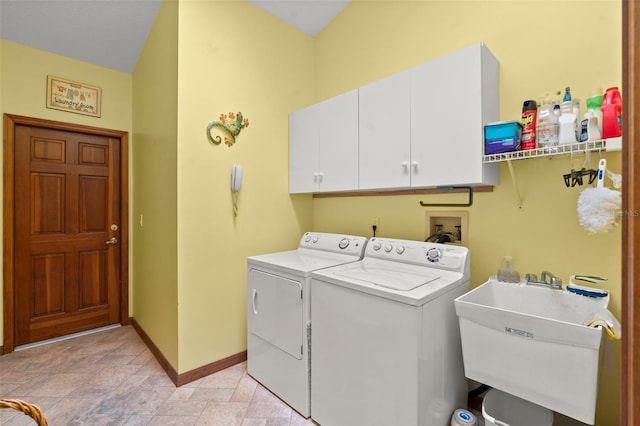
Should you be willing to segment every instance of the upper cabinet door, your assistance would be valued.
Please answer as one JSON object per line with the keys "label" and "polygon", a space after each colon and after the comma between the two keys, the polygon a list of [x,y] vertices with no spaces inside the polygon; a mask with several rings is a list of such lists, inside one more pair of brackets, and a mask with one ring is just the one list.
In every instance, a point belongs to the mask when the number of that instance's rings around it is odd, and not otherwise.
{"label": "upper cabinet door", "polygon": [[498,175],[496,165],[484,165],[482,161],[484,124],[498,121],[498,62],[483,44],[477,44],[411,69],[411,121],[412,183],[413,187],[465,184],[496,184]]}
{"label": "upper cabinet door", "polygon": [[407,188],[410,184],[410,73],[405,71],[364,86],[359,89],[359,171],[360,189]]}
{"label": "upper cabinet door", "polygon": [[357,89],[319,103],[319,110],[319,192],[358,190],[358,93]]}
{"label": "upper cabinet door", "polygon": [[290,114],[289,119],[289,193],[303,193],[316,192],[319,187],[319,166],[318,162],[319,136],[319,113],[318,115],[319,107],[317,104]]}

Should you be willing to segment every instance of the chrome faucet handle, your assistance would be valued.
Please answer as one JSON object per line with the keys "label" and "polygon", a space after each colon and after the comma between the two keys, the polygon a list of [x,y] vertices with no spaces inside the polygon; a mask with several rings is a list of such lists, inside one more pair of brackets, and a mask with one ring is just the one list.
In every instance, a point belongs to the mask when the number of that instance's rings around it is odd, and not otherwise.
{"label": "chrome faucet handle", "polygon": [[[551,284],[555,279],[555,277],[551,272],[547,271],[543,271],[541,274],[541,278],[540,282]],[[549,278],[549,281],[546,279]]]}
{"label": "chrome faucet handle", "polygon": [[537,281],[537,277],[535,274],[527,273],[525,276],[527,282],[530,282],[535,283],[539,281]]}

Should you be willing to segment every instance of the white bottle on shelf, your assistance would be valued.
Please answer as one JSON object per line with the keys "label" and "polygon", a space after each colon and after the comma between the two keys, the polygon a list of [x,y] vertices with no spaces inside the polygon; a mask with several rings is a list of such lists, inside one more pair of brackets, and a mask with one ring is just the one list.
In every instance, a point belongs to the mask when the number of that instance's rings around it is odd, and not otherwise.
{"label": "white bottle on shelf", "polygon": [[542,104],[538,115],[537,128],[538,148],[549,148],[558,145],[558,118],[553,111],[553,104],[550,98],[546,98]]}
{"label": "white bottle on shelf", "polygon": [[571,144],[577,142],[576,135],[576,123],[577,117],[574,110],[572,101],[565,101],[562,105],[562,113],[558,120],[559,127],[558,134],[559,144]]}

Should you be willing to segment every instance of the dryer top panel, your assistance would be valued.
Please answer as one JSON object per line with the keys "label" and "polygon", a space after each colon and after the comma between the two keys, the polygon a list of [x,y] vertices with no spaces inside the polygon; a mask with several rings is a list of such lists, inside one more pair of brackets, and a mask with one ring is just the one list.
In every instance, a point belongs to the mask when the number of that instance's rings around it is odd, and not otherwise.
{"label": "dryer top panel", "polygon": [[359,260],[363,257],[367,241],[365,237],[336,234],[316,233],[307,232],[301,237],[299,249],[254,256],[248,258],[248,267],[260,267],[289,273],[300,276],[307,276],[313,271]]}

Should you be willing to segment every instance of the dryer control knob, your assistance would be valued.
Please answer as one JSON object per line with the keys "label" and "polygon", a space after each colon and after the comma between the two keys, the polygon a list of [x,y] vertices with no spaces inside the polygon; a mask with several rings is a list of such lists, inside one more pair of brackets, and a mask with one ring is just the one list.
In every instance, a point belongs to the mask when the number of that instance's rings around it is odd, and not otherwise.
{"label": "dryer control knob", "polygon": [[316,235],[315,234],[312,238],[312,242],[315,243],[317,243],[319,239],[320,238]]}
{"label": "dryer control knob", "polygon": [[393,248],[391,244],[386,244],[384,247],[384,251],[388,253],[392,251]]}
{"label": "dryer control knob", "polygon": [[304,240],[305,242],[309,242],[311,241],[311,237],[310,235],[306,235]]}
{"label": "dryer control knob", "polygon": [[396,249],[396,253],[399,254],[403,254],[405,250],[405,247],[403,246],[398,246]]}
{"label": "dryer control knob", "polygon": [[350,242],[349,239],[345,238],[343,238],[339,243],[339,248],[341,249],[345,249],[349,246]]}
{"label": "dryer control knob", "polygon": [[431,248],[426,251],[427,260],[434,263],[439,261],[441,257],[441,253],[439,249],[434,247]]}
{"label": "dryer control knob", "polygon": [[376,251],[380,250],[381,246],[382,245],[378,242],[374,242],[372,245],[373,250]]}

